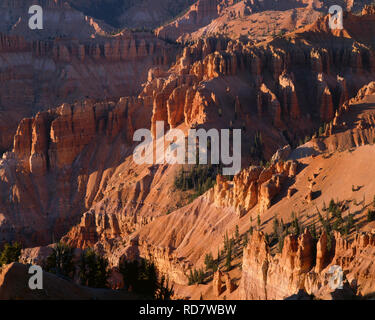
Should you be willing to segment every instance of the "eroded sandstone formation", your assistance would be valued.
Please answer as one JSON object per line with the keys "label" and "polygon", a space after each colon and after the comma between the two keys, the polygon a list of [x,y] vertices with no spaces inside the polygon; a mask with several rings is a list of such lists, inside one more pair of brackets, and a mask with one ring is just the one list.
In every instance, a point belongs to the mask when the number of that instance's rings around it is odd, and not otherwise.
{"label": "eroded sandstone formation", "polygon": [[242,275],[239,291],[240,299],[284,299],[302,290],[318,298],[332,299],[335,290],[329,286],[330,272],[330,267],[334,265],[340,266],[345,274],[344,282],[349,284],[353,292],[361,295],[365,295],[372,292],[374,284],[373,267],[366,257],[375,250],[375,243],[374,236],[370,234],[357,234],[351,244],[338,233],[334,234],[332,249],[327,248],[327,235],[323,232],[316,246],[309,232],[306,230],[299,238],[290,235],[285,238],[282,253],[271,254],[263,232],[255,232],[246,248],[244,249]]}
{"label": "eroded sandstone formation", "polygon": [[274,198],[281,191],[283,184],[288,178],[292,178],[296,175],[297,167],[297,162],[289,161],[285,162],[281,161],[266,168],[252,166],[242,171],[234,177],[233,181],[228,181],[220,175],[217,176],[216,185],[209,192],[208,196],[210,200],[220,207],[233,207],[240,217],[247,213],[252,208],[259,204],[259,212],[262,213],[270,207]]}
{"label": "eroded sandstone formation", "polygon": [[82,40],[72,40],[62,37],[51,40],[25,40],[24,36],[0,34],[0,97],[0,108],[6,113],[0,115],[0,127],[2,134],[0,138],[0,151],[9,151],[13,136],[19,122],[22,118],[29,117],[37,113],[67,102],[71,103],[88,98],[105,99],[137,95],[141,89],[141,85],[147,78],[148,69],[152,67],[168,68],[177,49],[152,35],[144,32],[136,33],[125,31],[117,36]]}

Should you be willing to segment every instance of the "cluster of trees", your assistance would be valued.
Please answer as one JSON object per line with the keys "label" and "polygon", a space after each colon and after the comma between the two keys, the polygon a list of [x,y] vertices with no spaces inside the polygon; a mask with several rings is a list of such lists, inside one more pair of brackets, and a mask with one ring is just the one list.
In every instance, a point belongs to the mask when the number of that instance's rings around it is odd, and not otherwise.
{"label": "cluster of trees", "polygon": [[[78,276],[81,284],[87,286],[95,288],[106,288],[108,285],[107,280],[109,276],[108,265],[108,261],[90,248],[82,252],[78,265]],[[53,247],[51,255],[46,260],[44,268],[47,272],[53,273],[61,277],[73,280],[76,274],[77,266],[74,257],[74,249],[68,245],[60,242]]]}
{"label": "cluster of trees", "polygon": [[205,258],[204,262],[206,267],[206,271],[208,271],[212,270],[212,272],[216,272],[218,270],[219,264],[219,255],[218,253],[218,258],[215,260],[212,255],[212,253],[210,253],[205,255]]}
{"label": "cluster of trees", "polygon": [[[108,267],[108,261],[90,248],[82,252],[81,256],[77,265],[74,258],[74,249],[65,243],[58,243],[54,246],[53,251],[46,261],[44,268],[47,272],[51,272],[63,278],[72,279],[77,275],[81,284],[87,286],[95,288],[104,288],[108,287],[108,279],[110,275]],[[162,300],[169,300],[174,293],[173,286],[169,287],[169,280],[163,276],[159,279],[157,275],[157,271],[153,262],[143,259],[140,261],[125,261],[120,264],[120,270],[124,279],[125,288],[148,298]]]}
{"label": "cluster of trees", "polygon": [[19,242],[14,242],[12,243],[6,243],[3,248],[3,249],[0,254],[0,266],[14,262],[18,261],[21,254],[22,246]]}
{"label": "cluster of trees", "polygon": [[285,237],[290,234],[297,235],[297,237],[300,233],[301,228],[300,223],[297,216],[294,212],[292,212],[291,217],[291,223],[287,224],[284,223],[283,219],[278,219],[276,214],[273,220],[273,231],[269,236],[267,233],[266,237],[267,241],[270,246],[276,245],[277,243],[278,247],[278,251],[281,253],[283,248],[284,242]]}
{"label": "cluster of trees", "polygon": [[[327,246],[329,250],[331,249],[333,240],[333,231],[337,231],[342,234],[347,235],[351,232],[355,225],[354,216],[349,213],[347,217],[343,218],[342,214],[344,207],[338,202],[336,203],[332,198],[327,209],[324,205],[323,211],[327,211],[325,219],[318,209],[319,222],[322,226],[322,230],[326,232],[328,240]],[[273,233],[268,237],[270,245],[278,244],[280,253],[282,250],[285,237],[290,234],[298,236],[303,232],[303,228],[298,218],[294,212],[291,213],[291,222],[287,224],[284,224],[283,219],[278,219],[275,215],[273,222]],[[315,223],[308,227],[310,233],[316,244],[321,233],[317,232]]]}
{"label": "cluster of trees", "polygon": [[345,219],[342,217],[342,213],[345,208],[339,202],[335,202],[332,198],[327,209],[325,205],[323,208],[323,211],[326,211],[326,217],[325,219],[319,211],[318,212],[319,220],[321,223],[329,238],[329,245],[332,238],[331,231],[337,231],[343,234],[348,235],[351,231],[355,224],[354,217],[350,212]]}
{"label": "cluster of trees", "polygon": [[103,257],[99,255],[92,249],[87,249],[82,253],[79,266],[79,276],[81,284],[91,287],[98,288],[103,288],[107,287],[107,281],[109,276],[108,265],[108,261]]}
{"label": "cluster of trees", "polygon": [[140,261],[135,260],[133,261],[123,261],[120,265],[120,271],[123,275],[125,287],[137,293],[146,297],[158,300],[170,300],[174,292],[173,286],[169,287],[169,280],[162,276],[159,280],[157,274],[157,270],[153,262],[145,259],[141,259]]}
{"label": "cluster of trees", "polygon": [[250,156],[253,158],[263,162],[264,160],[264,156],[263,151],[264,147],[262,135],[259,131],[257,131],[254,136],[253,140],[250,147]]}
{"label": "cluster of trees", "polygon": [[194,198],[200,196],[215,185],[216,181],[216,176],[221,172],[222,166],[220,165],[194,165],[190,170],[186,171],[182,168],[181,170],[175,178],[174,184],[175,188],[184,191],[191,190],[195,190]]}
{"label": "cluster of trees", "polygon": [[190,274],[188,276],[188,285],[199,284],[203,284],[205,279],[206,274],[205,273],[203,270],[204,269],[195,269],[193,270],[194,271],[190,270]]}
{"label": "cluster of trees", "polygon": [[66,244],[59,241],[52,249],[53,250],[50,256],[47,257],[44,269],[48,272],[53,273],[59,276],[68,278],[73,279],[75,272],[75,265],[73,261],[74,255],[74,249]]}
{"label": "cluster of trees", "polygon": [[325,132],[327,127],[330,123],[324,123],[322,124],[321,124],[317,131],[314,132],[310,135],[305,136],[305,137],[302,141],[301,137],[298,141],[298,145],[297,146],[301,145],[308,142],[309,141],[313,138],[319,137],[323,136]]}
{"label": "cluster of trees", "polygon": [[219,269],[222,258],[224,261],[224,265],[227,271],[230,271],[232,267],[232,263],[234,256],[234,248],[236,244],[241,245],[241,243],[246,246],[248,241],[247,233],[244,235],[243,240],[240,234],[238,225],[236,225],[234,237],[229,237],[227,232],[224,236],[223,241],[223,249],[220,251],[218,248],[217,257],[215,260],[211,252],[205,255],[205,259],[204,261],[206,272],[202,269],[191,269],[188,278],[189,286],[197,283],[200,284],[204,283],[205,279],[211,275]]}
{"label": "cluster of trees", "polygon": [[[320,236],[322,230],[326,231],[328,241],[327,245],[329,250],[331,249],[333,240],[333,231],[337,231],[347,236],[355,226],[354,216],[349,213],[347,217],[343,218],[342,216],[343,208],[340,203],[337,203],[332,199],[329,204],[328,208],[323,207],[323,211],[326,211],[326,217],[325,219],[318,209],[318,213],[319,221],[322,226],[322,229],[319,233],[316,229],[316,225],[314,223],[308,227],[310,233],[316,244]],[[291,222],[287,224],[284,224],[283,219],[278,219],[276,215],[273,220],[273,232],[268,237],[268,241],[271,246],[278,244],[279,253],[282,251],[285,237],[290,234],[298,236],[303,232],[303,228],[296,214],[292,211],[291,218]]]}

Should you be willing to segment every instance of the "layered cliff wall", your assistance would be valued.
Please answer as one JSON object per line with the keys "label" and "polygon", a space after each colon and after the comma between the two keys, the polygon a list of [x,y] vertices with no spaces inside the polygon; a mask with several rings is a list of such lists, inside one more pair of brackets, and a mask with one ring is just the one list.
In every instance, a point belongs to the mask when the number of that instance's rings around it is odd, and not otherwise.
{"label": "layered cliff wall", "polygon": [[141,89],[141,85],[147,78],[148,69],[152,67],[167,68],[176,51],[174,47],[153,37],[150,33],[138,33],[134,34],[126,32],[116,37],[89,41],[72,41],[68,39],[57,39],[49,41],[27,41],[22,37],[18,36],[0,35],[0,107],[3,112],[0,116],[0,126],[2,133],[0,140],[0,151],[9,150],[19,121],[23,118],[35,115],[38,111],[42,111],[65,102],[71,103],[88,97],[96,99],[118,98],[129,95],[137,95]]}
{"label": "layered cliff wall", "polygon": [[1,161],[1,186],[3,218],[1,228],[5,240],[18,238],[28,244],[47,243],[54,237],[60,237],[69,230],[72,225],[79,221],[81,214],[91,206],[96,197],[100,198],[108,179],[114,172],[110,169],[118,166],[132,152],[133,134],[134,130],[147,126],[151,117],[152,102],[144,99],[124,98],[115,103],[111,102],[97,102],[89,100],[73,105],[65,104],[58,108],[39,113],[36,117],[22,120],[16,132],[13,152],[6,153]]}

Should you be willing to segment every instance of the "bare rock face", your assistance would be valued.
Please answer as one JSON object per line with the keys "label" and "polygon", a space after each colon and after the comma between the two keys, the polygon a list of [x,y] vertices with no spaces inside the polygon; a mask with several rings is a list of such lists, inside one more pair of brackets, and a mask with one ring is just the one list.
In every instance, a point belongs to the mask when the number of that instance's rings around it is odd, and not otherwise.
{"label": "bare rock face", "polygon": [[267,210],[271,205],[272,199],[281,191],[283,184],[288,177],[292,177],[297,173],[293,169],[291,173],[291,167],[297,164],[289,160],[289,162],[279,162],[270,166],[269,168],[264,168],[252,166],[248,169],[242,170],[239,174],[234,177],[233,181],[228,181],[223,177],[219,175],[217,178],[217,182],[213,189],[209,190],[209,196],[216,205],[222,207],[233,207],[239,216],[243,215],[258,204],[260,212]]}
{"label": "bare rock face", "polygon": [[[89,144],[96,136],[104,134],[111,138],[116,137],[121,131],[125,132],[126,139],[131,141],[134,130],[132,121],[128,121],[137,108],[143,105],[147,101],[135,99],[128,98],[120,100],[117,104],[113,103],[106,104],[102,102],[96,103],[92,100],[87,100],[82,103],[78,103],[74,105],[64,104],[59,108],[42,113],[38,113],[35,119],[26,119],[20,123],[14,142],[14,152],[19,161],[24,164],[24,168],[34,174],[38,175],[42,175],[46,173],[48,169],[61,169],[72,164],[75,159],[85,146]],[[104,121],[107,116],[108,121]]]}
{"label": "bare rock face", "polygon": [[[1,106],[6,116],[0,116],[0,128],[3,133],[0,139],[0,151],[9,150],[18,124],[22,119],[64,103],[85,99],[89,97],[96,99],[117,98],[128,95],[137,95],[141,90],[141,85],[147,78],[148,68],[153,67],[167,68],[168,64],[174,57],[176,49],[149,33],[138,33],[124,32],[116,36],[99,38],[91,41],[77,40],[73,41],[57,38],[49,41],[41,40],[26,40],[24,36],[0,34],[0,58],[7,62],[0,65],[1,76],[0,83]],[[32,165],[38,170],[43,170],[45,159],[41,158],[41,153],[35,153]],[[56,13],[63,9],[55,8]],[[43,130],[37,126],[34,130]]]}
{"label": "bare rock face", "polygon": [[[53,237],[63,236],[78,220],[86,206],[90,207],[93,202],[100,186],[102,173],[97,177],[91,176],[88,164],[92,161],[105,164],[104,158],[111,154],[94,151],[97,139],[103,139],[113,151],[110,161],[119,162],[125,156],[126,145],[131,144],[134,131],[138,128],[145,128],[151,119],[151,103],[150,99],[124,98],[116,102],[96,102],[92,100],[87,100],[73,105],[65,104],[58,108],[38,113],[35,118],[25,119],[19,125],[14,141],[14,149],[11,158],[1,160],[2,171],[1,180],[5,183],[0,191],[3,194],[12,190],[12,195],[2,199],[8,199],[0,204],[4,207],[5,218],[2,222],[1,227],[6,238],[9,232],[9,224],[17,226],[19,240],[26,240],[29,245],[44,245],[50,243]],[[111,234],[118,234],[117,221],[115,217],[109,219],[108,225],[112,226]],[[107,228],[107,220],[97,218],[98,230],[103,230]],[[90,231],[88,235],[83,236],[82,242],[92,238]],[[6,210],[12,207],[9,203],[18,204],[6,214]],[[83,150],[92,150],[87,155],[82,155]],[[44,231],[50,228],[54,231],[48,234]],[[84,221],[84,226],[88,225],[89,218]],[[73,192],[75,200],[71,199],[70,193]],[[15,209],[20,215],[11,214]],[[59,199],[51,201],[55,196]],[[67,214],[60,215],[66,210]],[[29,212],[25,216],[22,212]],[[71,184],[72,178],[75,183]]]}
{"label": "bare rock face", "polygon": [[359,146],[372,143],[375,137],[375,113],[371,108],[365,109],[362,108],[363,103],[367,103],[370,102],[375,91],[375,82],[371,82],[359,89],[355,97],[345,101],[338,110],[336,110],[332,121],[325,126],[324,135],[316,140],[316,149],[332,152],[336,150],[348,149]]}
{"label": "bare rock face", "polygon": [[242,269],[243,270],[239,290],[240,299],[250,300],[259,299],[267,299],[267,271],[268,273],[270,255],[268,246],[267,246],[264,234],[260,232],[254,232],[251,238],[251,245],[249,245],[244,249]]}
{"label": "bare rock face", "polygon": [[280,161],[287,161],[291,152],[291,148],[290,145],[287,145],[277,150],[275,154],[272,156],[271,161],[272,163],[276,163]]}
{"label": "bare rock face", "polygon": [[224,279],[226,287],[226,291],[228,295],[229,294],[233,292],[235,288],[235,286],[233,282],[228,273],[225,273],[224,275]]}
{"label": "bare rock face", "polygon": [[316,270],[317,272],[321,272],[326,266],[327,262],[328,249],[327,248],[327,235],[324,231],[317,244],[316,263]]}
{"label": "bare rock face", "polygon": [[43,247],[27,248],[22,250],[21,255],[19,259],[19,262],[23,264],[31,264],[36,265],[43,266],[47,258],[51,255],[53,251],[52,246],[45,246],[47,247]]}
{"label": "bare rock face", "polygon": [[213,284],[214,295],[217,297],[219,297],[223,291],[222,280],[222,272],[219,270],[214,273]]}
{"label": "bare rock face", "polygon": [[188,33],[194,31],[198,28],[203,26],[218,16],[218,2],[221,1],[213,0],[198,0],[195,4],[191,6],[187,14],[176,21],[166,26],[161,27],[156,31],[158,36],[165,38],[172,38],[176,39],[184,33]]}
{"label": "bare rock face", "polygon": [[[374,236],[367,234],[357,235],[352,243],[343,240],[339,233],[334,234],[333,248],[327,251],[327,236],[323,233],[316,248],[309,232],[305,230],[303,234],[297,238],[293,236],[286,236],[282,253],[271,257],[264,235],[260,232],[254,233],[249,244],[244,250],[242,276],[239,291],[240,299],[283,299],[303,291],[318,298],[333,299],[337,298],[333,288],[329,287],[330,275],[330,267],[334,265],[341,267],[345,276],[345,283],[352,287],[349,291],[357,290],[357,294],[364,295],[373,291],[374,278],[371,274],[372,266],[363,256],[374,251]],[[313,260],[316,255],[316,261]]]}
{"label": "bare rock face", "polygon": [[298,103],[298,99],[295,88],[294,81],[294,75],[289,75],[284,72],[279,76],[279,82],[282,98],[282,103],[283,113],[289,114],[292,119],[298,119],[301,115],[301,111]]}
{"label": "bare rock face", "polygon": [[288,190],[287,197],[289,200],[297,190],[293,188],[289,188]]}

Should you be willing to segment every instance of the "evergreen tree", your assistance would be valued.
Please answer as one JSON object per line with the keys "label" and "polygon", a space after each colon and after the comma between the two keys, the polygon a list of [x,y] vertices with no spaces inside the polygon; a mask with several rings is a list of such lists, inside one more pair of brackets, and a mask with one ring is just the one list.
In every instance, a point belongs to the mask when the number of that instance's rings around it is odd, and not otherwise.
{"label": "evergreen tree", "polygon": [[285,235],[283,234],[279,237],[278,248],[279,253],[282,253],[283,248],[284,244]]}
{"label": "evergreen tree", "polygon": [[250,237],[253,233],[253,226],[250,226],[249,231]]}
{"label": "evergreen tree", "polygon": [[140,268],[139,263],[137,260],[132,261],[128,261],[124,260],[120,265],[120,271],[123,276],[124,282],[125,287],[135,289],[137,286],[139,278],[139,272]]}
{"label": "evergreen tree", "polygon": [[318,236],[317,235],[315,223],[311,226],[310,233],[311,235],[314,240],[316,241],[318,240]]}
{"label": "evergreen tree", "polygon": [[192,285],[196,283],[199,284],[203,284],[204,282],[205,274],[203,270],[201,269],[197,270],[195,268],[192,272],[192,270],[190,270],[190,273],[188,277],[188,281],[189,285]]}
{"label": "evergreen tree", "polygon": [[211,268],[213,271],[214,267],[214,261],[213,257],[211,253],[207,254],[206,254],[204,262],[206,266],[206,271],[209,271]]}
{"label": "evergreen tree", "polygon": [[232,242],[230,241],[228,245],[228,247],[226,253],[226,260],[225,265],[228,271],[231,269],[232,255]]}
{"label": "evergreen tree", "polygon": [[273,233],[275,237],[277,237],[279,232],[279,222],[276,215],[275,216],[273,222]]}
{"label": "evergreen tree", "polygon": [[247,233],[245,233],[244,238],[243,246],[246,247],[248,243],[248,237]]}
{"label": "evergreen tree", "polygon": [[174,293],[174,286],[169,287],[169,280],[162,276],[160,281],[158,284],[157,289],[155,293],[155,299],[158,300],[170,300]]}
{"label": "evergreen tree", "polygon": [[295,213],[296,212],[292,212],[291,217],[292,217],[292,221],[291,225],[293,229],[293,234],[297,236],[300,234],[300,227],[299,223],[298,218]]}
{"label": "evergreen tree", "polygon": [[67,277],[72,279],[74,276],[75,268],[73,260],[74,256],[74,249],[68,245],[62,242],[58,242],[52,249],[53,250],[50,256],[47,257],[45,268],[46,271],[61,276]]}
{"label": "evergreen tree", "polygon": [[7,243],[5,244],[0,256],[0,267],[4,264],[9,264],[13,262],[17,262],[21,254],[22,247],[20,243],[18,242],[14,242],[11,244]]}
{"label": "evergreen tree", "polygon": [[[135,261],[123,261],[120,265],[120,271],[123,275],[125,286],[135,292],[147,298],[155,299],[160,300],[169,300],[173,293],[173,285],[171,288],[169,285],[169,280],[162,276],[159,281],[157,276],[157,272],[154,262],[144,259],[139,260],[141,261],[133,260]],[[191,269],[188,277],[190,286],[190,282],[193,277]]]}
{"label": "evergreen tree", "polygon": [[194,283],[194,276],[192,271],[191,268],[189,273],[188,280],[188,285],[193,285]]}
{"label": "evergreen tree", "polygon": [[261,219],[259,213],[257,217],[257,223],[259,229],[261,225]]}
{"label": "evergreen tree", "polygon": [[103,288],[107,287],[107,280],[109,276],[108,267],[108,261],[104,258],[95,253],[95,251],[91,249],[88,249],[83,252],[81,256],[80,267],[80,271],[79,273],[81,284],[91,287],[98,288]]}
{"label": "evergreen tree", "polygon": [[235,230],[235,236],[236,240],[238,240],[240,236],[239,231],[239,227],[240,226],[236,225]]}
{"label": "evergreen tree", "polygon": [[351,231],[351,230],[354,226],[354,224],[355,224],[353,215],[350,212],[348,216],[349,217],[347,217],[345,226],[344,227],[344,234],[348,235]]}

